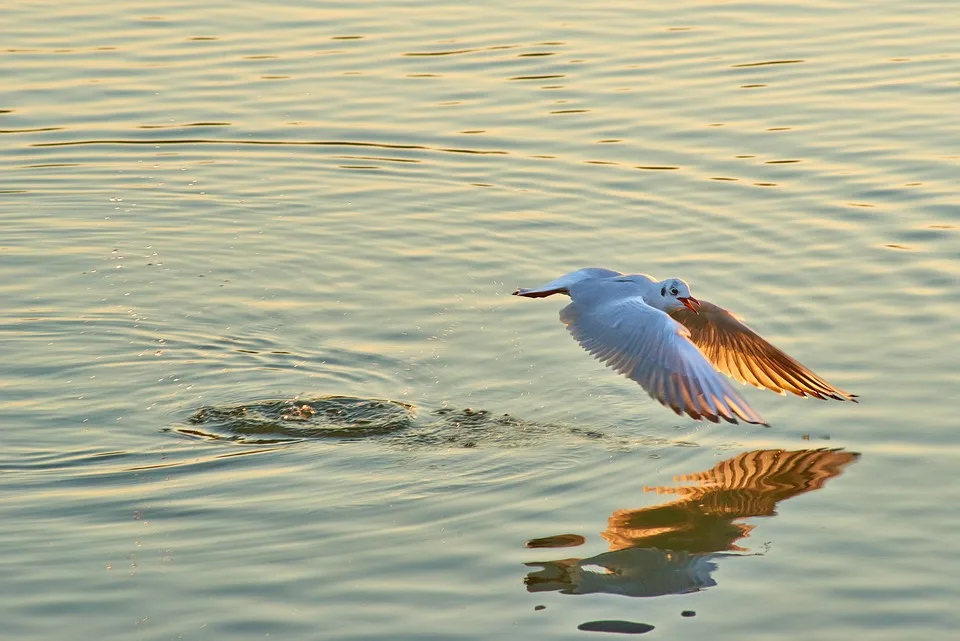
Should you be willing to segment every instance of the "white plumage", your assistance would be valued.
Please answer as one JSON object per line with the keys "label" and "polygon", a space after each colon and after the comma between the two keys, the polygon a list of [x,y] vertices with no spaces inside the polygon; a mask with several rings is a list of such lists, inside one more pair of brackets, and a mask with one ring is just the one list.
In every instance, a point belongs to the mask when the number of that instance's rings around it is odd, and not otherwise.
{"label": "white plumage", "polygon": [[644,274],[626,275],[603,268],[585,268],[565,275],[540,287],[514,291],[515,295],[534,298],[566,293],[572,302],[560,311],[560,318],[578,343],[602,362],[641,385],[652,397],[679,414],[685,413],[695,419],[768,424],[746,403],[720,371],[742,382],[781,393],[788,391],[797,395],[855,401],[855,396],[836,388],[766,341],[724,309],[693,297],[686,282],[676,278],[657,281]]}

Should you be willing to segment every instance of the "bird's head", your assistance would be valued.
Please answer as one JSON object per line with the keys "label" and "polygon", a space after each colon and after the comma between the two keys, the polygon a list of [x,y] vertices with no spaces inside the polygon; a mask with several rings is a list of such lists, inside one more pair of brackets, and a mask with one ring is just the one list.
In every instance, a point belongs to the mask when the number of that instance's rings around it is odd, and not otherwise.
{"label": "bird's head", "polygon": [[700,302],[691,295],[689,287],[683,280],[675,278],[671,278],[658,282],[661,308],[668,313],[685,307],[696,313],[699,313]]}

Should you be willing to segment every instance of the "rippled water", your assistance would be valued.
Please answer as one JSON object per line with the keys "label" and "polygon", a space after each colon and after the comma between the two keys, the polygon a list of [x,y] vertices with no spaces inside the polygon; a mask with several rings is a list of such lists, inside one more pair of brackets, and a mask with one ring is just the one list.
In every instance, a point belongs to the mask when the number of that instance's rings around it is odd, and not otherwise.
{"label": "rippled water", "polygon": [[[960,14],[950,2],[674,3],[287,3],[81,2],[15,4],[0,8],[0,412],[3,424],[0,484],[2,621],[10,638],[85,638],[562,639],[642,632],[659,638],[949,638],[960,624],[957,485],[960,226]],[[861,404],[821,403],[746,389],[747,399],[774,427],[702,425],[674,416],[580,351],[555,317],[561,302],[520,300],[508,294],[587,264],[685,278],[698,296],[736,310],[764,335],[839,386],[860,394]]]}

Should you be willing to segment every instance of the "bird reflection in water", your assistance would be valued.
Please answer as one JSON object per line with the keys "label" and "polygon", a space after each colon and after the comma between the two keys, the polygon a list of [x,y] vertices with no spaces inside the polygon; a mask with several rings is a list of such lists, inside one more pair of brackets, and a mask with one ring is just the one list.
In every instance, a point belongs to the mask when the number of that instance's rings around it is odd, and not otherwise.
{"label": "bird reflection in water", "polygon": [[[637,597],[647,597],[694,592],[716,585],[711,575],[716,568],[715,559],[748,552],[736,543],[749,535],[754,526],[740,521],[750,517],[773,516],[780,501],[821,488],[830,479],[841,474],[845,467],[859,458],[859,454],[832,449],[799,450],[760,450],[747,452],[719,463],[708,471],[676,477],[677,487],[645,487],[644,491],[676,496],[676,500],[650,507],[613,512],[602,535],[611,547],[609,551],[591,557],[527,563],[527,567],[540,568],[526,575],[525,584],[529,592],[558,591],[567,594],[609,593]],[[580,535],[559,535],[527,541],[528,548],[569,547],[585,540]]]}

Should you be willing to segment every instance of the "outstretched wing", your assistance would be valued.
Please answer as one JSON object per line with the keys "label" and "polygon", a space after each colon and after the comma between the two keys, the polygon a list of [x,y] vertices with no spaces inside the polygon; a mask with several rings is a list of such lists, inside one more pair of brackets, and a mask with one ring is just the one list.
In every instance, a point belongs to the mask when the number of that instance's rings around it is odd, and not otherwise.
{"label": "outstretched wing", "polygon": [[780,393],[790,392],[799,396],[812,396],[816,398],[856,402],[856,396],[833,386],[797,361],[765,340],[726,310],[712,303],[700,301],[699,314],[684,308],[670,312],[670,316],[689,330],[690,338],[716,368],[741,382]]}
{"label": "outstretched wing", "polygon": [[680,414],[685,413],[695,419],[704,418],[716,423],[721,418],[734,424],[739,419],[749,423],[766,425],[765,421],[744,401],[723,376],[719,374],[688,338],[689,332],[665,313],[646,304],[639,295],[578,302],[576,298],[561,311],[561,319],[581,346],[605,364],[638,383],[656,400]]}

